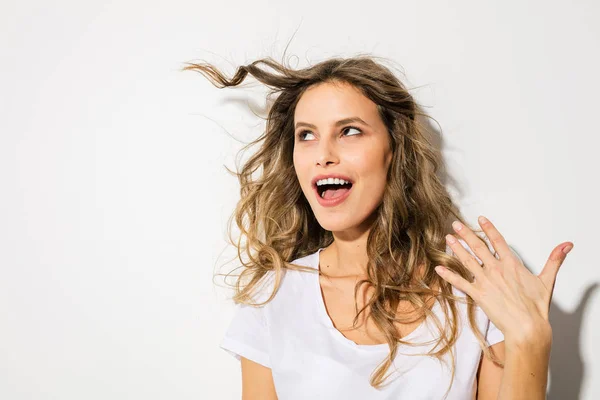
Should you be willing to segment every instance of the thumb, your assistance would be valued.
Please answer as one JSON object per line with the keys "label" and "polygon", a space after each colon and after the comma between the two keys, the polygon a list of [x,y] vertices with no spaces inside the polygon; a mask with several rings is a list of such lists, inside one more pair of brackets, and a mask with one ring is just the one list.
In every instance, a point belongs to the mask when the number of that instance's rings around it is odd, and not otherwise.
{"label": "thumb", "polygon": [[542,282],[550,290],[550,298],[551,300],[556,279],[558,272],[568,253],[574,246],[572,242],[564,242],[553,249],[542,271],[538,276]]}

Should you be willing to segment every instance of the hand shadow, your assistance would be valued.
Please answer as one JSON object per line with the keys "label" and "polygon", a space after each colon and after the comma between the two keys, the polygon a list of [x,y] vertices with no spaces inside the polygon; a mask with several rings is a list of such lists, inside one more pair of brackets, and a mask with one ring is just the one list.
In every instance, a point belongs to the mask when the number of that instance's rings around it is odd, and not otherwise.
{"label": "hand shadow", "polygon": [[549,316],[553,334],[553,340],[550,363],[550,384],[547,400],[554,400],[579,399],[583,380],[585,373],[585,366],[581,354],[580,338],[582,322],[585,314],[585,310],[594,291],[600,285],[596,282],[589,285],[585,291],[576,309],[570,313],[563,310],[554,302],[551,303]]}

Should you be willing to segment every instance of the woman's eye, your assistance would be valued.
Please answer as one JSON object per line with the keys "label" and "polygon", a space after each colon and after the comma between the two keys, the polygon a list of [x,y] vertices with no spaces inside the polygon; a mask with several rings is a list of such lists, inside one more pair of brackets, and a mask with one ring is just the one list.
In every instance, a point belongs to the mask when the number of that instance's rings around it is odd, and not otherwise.
{"label": "woman's eye", "polygon": [[302,140],[307,140],[305,135],[312,135],[312,133],[308,131],[304,131],[302,132],[298,135],[301,141]]}
{"label": "woman's eye", "polygon": [[349,136],[354,136],[354,135],[362,133],[363,132],[359,129],[355,127],[349,126],[351,127],[347,127],[343,130],[346,132],[349,130],[354,130],[358,132],[358,133],[346,135]]}

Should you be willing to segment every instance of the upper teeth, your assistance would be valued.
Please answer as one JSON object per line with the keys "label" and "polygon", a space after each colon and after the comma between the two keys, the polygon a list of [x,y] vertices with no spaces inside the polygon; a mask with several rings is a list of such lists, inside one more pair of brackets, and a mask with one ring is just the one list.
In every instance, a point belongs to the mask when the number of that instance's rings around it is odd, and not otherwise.
{"label": "upper teeth", "polygon": [[336,178],[326,178],[328,179],[323,179],[319,180],[316,182],[317,186],[319,186],[327,184],[338,184],[342,185],[350,182],[342,179]]}

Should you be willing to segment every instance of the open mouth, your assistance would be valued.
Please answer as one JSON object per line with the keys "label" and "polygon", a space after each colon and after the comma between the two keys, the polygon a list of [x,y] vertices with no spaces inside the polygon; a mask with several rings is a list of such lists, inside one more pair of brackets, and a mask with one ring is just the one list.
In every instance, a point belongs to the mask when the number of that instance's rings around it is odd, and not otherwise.
{"label": "open mouth", "polygon": [[326,199],[333,199],[342,196],[348,192],[352,186],[352,183],[348,182],[342,184],[331,184],[317,185],[316,188],[317,193],[321,198]]}

